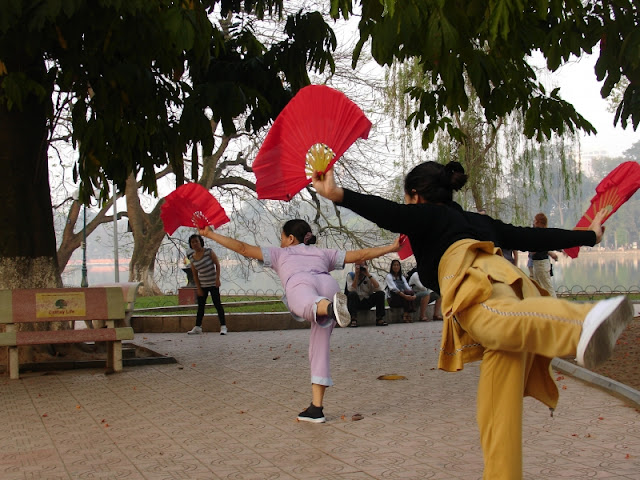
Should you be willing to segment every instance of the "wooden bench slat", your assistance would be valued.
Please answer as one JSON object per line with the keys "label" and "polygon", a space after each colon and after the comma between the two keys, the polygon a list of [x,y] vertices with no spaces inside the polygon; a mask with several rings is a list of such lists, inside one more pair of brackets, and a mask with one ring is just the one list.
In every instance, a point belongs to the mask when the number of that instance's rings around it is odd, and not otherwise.
{"label": "wooden bench slat", "polygon": [[[132,327],[121,327],[119,328],[105,328],[97,329],[45,331],[0,333],[0,345],[14,345],[18,346],[31,345],[58,344],[90,342],[131,340],[135,337]],[[5,343],[4,336],[13,341],[12,343]]]}
{"label": "wooden bench slat", "polygon": [[[76,288],[54,289],[21,289],[9,291],[5,290],[0,293],[0,323],[32,323],[58,321],[87,320],[100,320],[123,319],[125,314],[125,302],[120,288],[114,287],[110,288]],[[9,297],[6,292],[10,293]]]}

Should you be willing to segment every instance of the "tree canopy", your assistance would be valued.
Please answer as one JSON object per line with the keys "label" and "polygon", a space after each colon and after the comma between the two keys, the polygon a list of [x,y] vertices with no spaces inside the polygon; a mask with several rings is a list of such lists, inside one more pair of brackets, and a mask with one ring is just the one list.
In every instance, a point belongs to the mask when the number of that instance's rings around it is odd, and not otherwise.
{"label": "tree canopy", "polygon": [[234,1],[107,0],[92,2],[77,1],[55,2],[7,2],[0,5],[0,102],[8,111],[24,108],[24,99],[33,94],[46,105],[50,116],[50,98],[54,89],[73,93],[74,101],[71,108],[73,136],[80,153],[75,174],[82,180],[87,194],[97,187],[106,195],[109,180],[113,180],[122,190],[129,173],[141,171],[143,187],[155,191],[155,167],[179,162],[188,145],[200,142],[206,155],[214,149],[211,122],[221,123],[227,135],[235,133],[233,119],[247,112],[247,128],[260,129],[271,121],[299,88],[309,83],[306,67],[322,69],[332,65],[331,49],[335,48],[335,35],[318,13],[302,12],[288,18],[282,40],[267,48],[254,37],[251,24],[214,24],[208,17],[215,10],[222,17],[240,10],[261,19],[268,12],[278,15],[282,7],[280,0]]}
{"label": "tree canopy", "polygon": [[[411,85],[409,92],[419,106],[407,119],[417,128],[424,123],[423,142],[424,147],[434,140],[437,131],[446,129],[451,136],[462,137],[461,131],[454,124],[452,116],[469,109],[469,92],[465,87],[465,78],[469,81],[483,108],[486,120],[490,122],[518,110],[524,117],[524,135],[541,141],[550,138],[553,132],[576,131],[595,132],[593,126],[580,115],[571,104],[561,98],[557,89],[548,92],[540,82],[531,63],[531,56],[538,52],[543,55],[548,69],[554,71],[573,57],[600,51],[594,74],[598,80],[603,80],[602,97],[606,99],[620,80],[626,78],[629,82],[617,107],[615,120],[625,127],[630,120],[635,130],[640,122],[640,8],[637,2],[629,0],[596,1],[590,0],[543,0],[528,2],[517,0],[405,0],[360,0],[361,16],[359,23],[360,41],[352,56],[355,65],[363,48],[370,42],[373,58],[381,65],[391,65],[396,61],[416,59],[431,85]],[[350,17],[355,3],[349,0],[331,0],[333,17]]]}
{"label": "tree canopy", "polygon": [[[250,19],[238,22],[233,13],[239,12],[257,19],[282,15],[282,2],[277,0],[245,1],[145,0],[48,1],[0,1],[0,166],[5,174],[0,179],[0,197],[6,214],[0,223],[8,234],[0,250],[0,282],[4,287],[59,285],[47,168],[48,135],[53,128],[53,96],[59,92],[71,95],[72,138],[79,152],[73,178],[81,182],[80,200],[86,202],[96,192],[105,200],[113,182],[121,193],[131,175],[140,177],[143,189],[156,193],[156,169],[170,165],[182,182],[183,154],[197,143],[205,156],[213,152],[216,125],[222,125],[226,136],[236,135],[235,119],[242,115],[248,132],[258,130],[272,121],[300,87],[310,83],[308,69],[333,68],[334,33],[319,13],[302,11],[289,16],[274,42],[265,45],[256,38]],[[30,219],[28,228],[22,227],[25,217]]]}

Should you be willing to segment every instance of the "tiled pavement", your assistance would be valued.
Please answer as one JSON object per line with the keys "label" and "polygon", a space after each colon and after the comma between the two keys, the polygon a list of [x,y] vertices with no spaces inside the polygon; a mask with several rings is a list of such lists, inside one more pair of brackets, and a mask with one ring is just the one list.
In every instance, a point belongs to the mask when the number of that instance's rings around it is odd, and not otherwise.
{"label": "tiled pavement", "polygon": [[[179,364],[127,367],[122,374],[105,375],[98,369],[23,374],[16,382],[0,376],[0,479],[323,479],[481,479],[482,460],[475,418],[475,396],[479,365],[474,363],[456,374],[436,370],[441,323],[416,323],[353,329],[335,329],[332,341],[332,370],[335,386],[328,390],[325,401],[326,424],[296,423],[295,416],[311,401],[307,356],[308,330],[233,333],[233,324],[229,335],[137,334],[135,342],[176,358]],[[640,479],[640,410],[605,391],[558,373],[562,399],[552,419],[544,405],[525,398],[524,433],[524,469],[526,479],[592,478],[603,479]],[[407,380],[377,380],[381,374],[402,374]],[[353,422],[356,412],[364,418]]]}

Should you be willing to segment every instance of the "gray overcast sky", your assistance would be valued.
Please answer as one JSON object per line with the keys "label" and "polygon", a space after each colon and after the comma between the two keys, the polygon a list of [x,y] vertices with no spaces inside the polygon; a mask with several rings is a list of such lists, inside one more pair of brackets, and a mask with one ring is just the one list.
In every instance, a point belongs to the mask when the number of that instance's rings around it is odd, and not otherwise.
{"label": "gray overcast sky", "polygon": [[552,77],[560,88],[560,95],[566,100],[572,103],[578,112],[582,114],[598,131],[597,135],[583,135],[581,139],[582,153],[587,154],[602,151],[611,157],[620,155],[634,143],[640,140],[640,126],[636,132],[631,128],[631,121],[625,130],[619,124],[615,127],[613,126],[614,112],[607,112],[607,102],[601,98],[600,91],[601,85],[596,79],[594,68],[597,57],[591,54],[564,66]]}

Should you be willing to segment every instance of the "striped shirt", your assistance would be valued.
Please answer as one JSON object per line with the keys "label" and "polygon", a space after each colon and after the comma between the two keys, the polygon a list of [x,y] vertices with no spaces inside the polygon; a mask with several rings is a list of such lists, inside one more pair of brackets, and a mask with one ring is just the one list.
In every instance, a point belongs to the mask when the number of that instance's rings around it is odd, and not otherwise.
{"label": "striped shirt", "polygon": [[212,250],[206,247],[202,257],[198,260],[194,260],[194,253],[191,253],[188,257],[197,272],[198,279],[201,287],[210,287],[215,286],[217,277],[216,266],[211,257]]}

